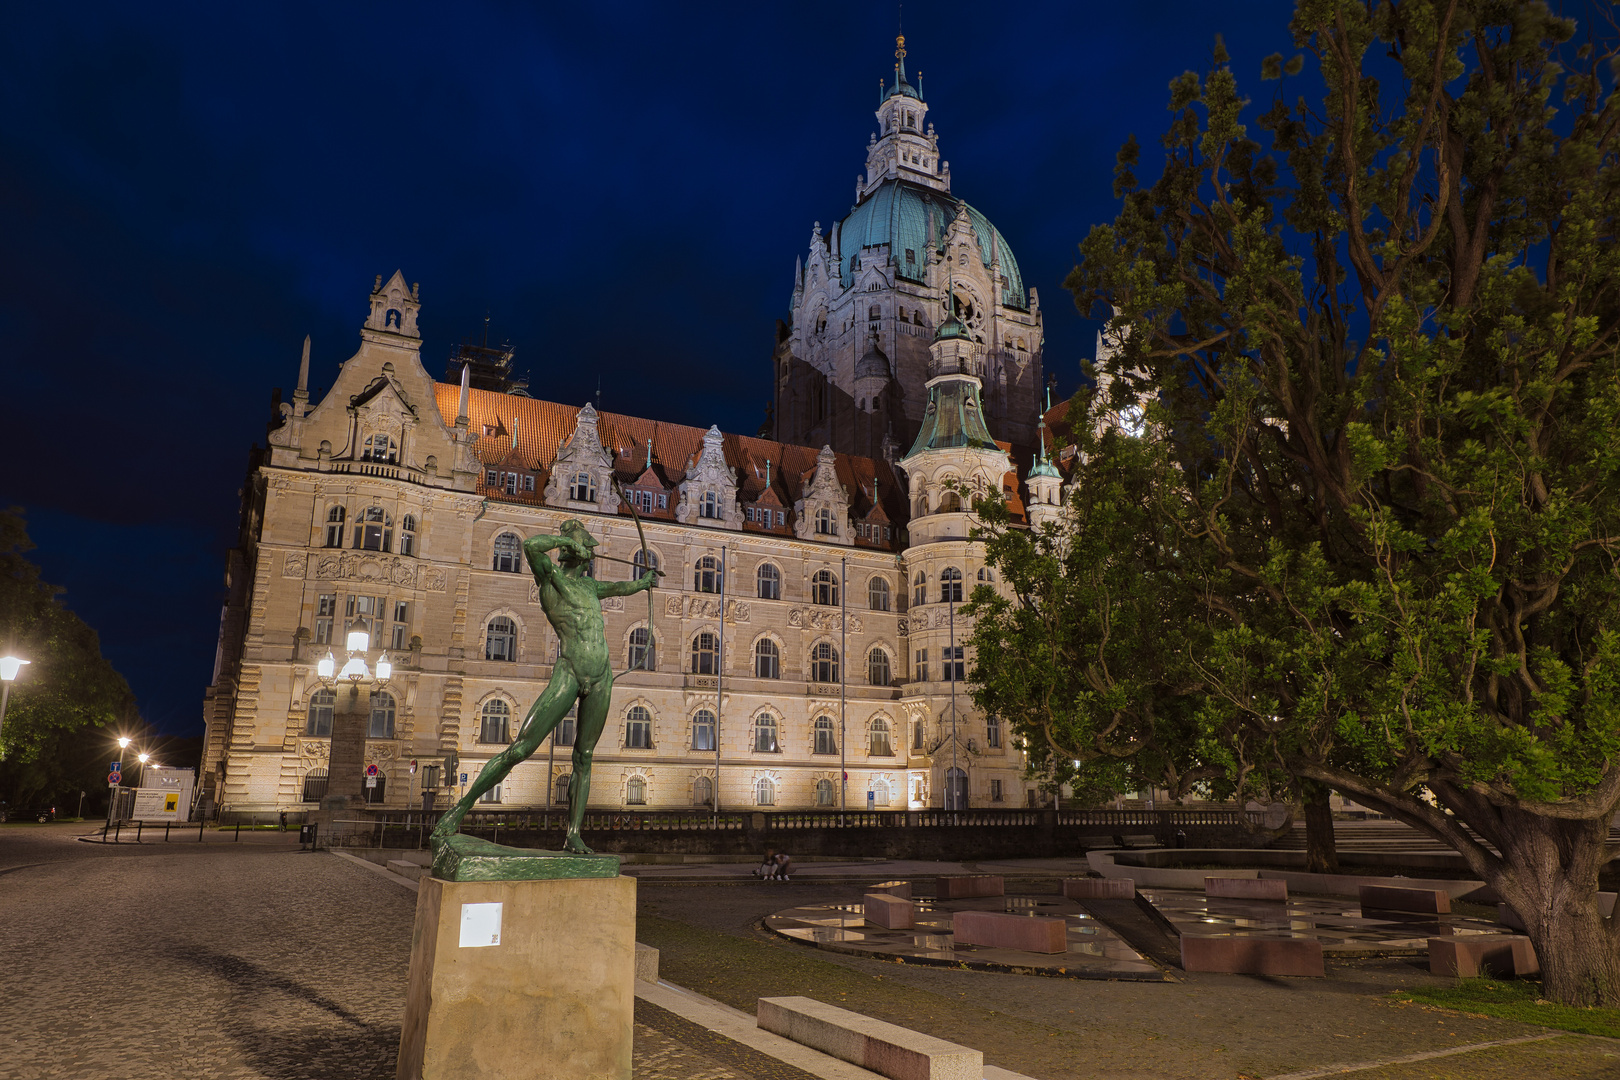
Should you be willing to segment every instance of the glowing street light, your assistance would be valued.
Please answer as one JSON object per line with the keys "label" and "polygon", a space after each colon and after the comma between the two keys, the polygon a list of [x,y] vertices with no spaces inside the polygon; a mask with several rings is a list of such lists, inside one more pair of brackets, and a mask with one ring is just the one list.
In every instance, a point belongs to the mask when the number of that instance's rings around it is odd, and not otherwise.
{"label": "glowing street light", "polygon": [[[11,685],[18,676],[23,666],[29,664],[28,660],[8,655],[0,658],[0,727],[2,727],[8,702]],[[3,743],[0,743],[0,757],[3,757]]]}

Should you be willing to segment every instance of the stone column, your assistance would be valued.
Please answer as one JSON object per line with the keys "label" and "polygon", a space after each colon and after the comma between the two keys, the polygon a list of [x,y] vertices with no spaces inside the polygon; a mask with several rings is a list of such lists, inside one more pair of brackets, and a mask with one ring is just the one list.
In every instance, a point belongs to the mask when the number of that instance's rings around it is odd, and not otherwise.
{"label": "stone column", "polygon": [[369,695],[362,695],[358,685],[352,684],[348,688],[338,687],[333,719],[327,793],[323,806],[330,808],[341,808],[361,799],[365,764],[364,758],[369,710]]}

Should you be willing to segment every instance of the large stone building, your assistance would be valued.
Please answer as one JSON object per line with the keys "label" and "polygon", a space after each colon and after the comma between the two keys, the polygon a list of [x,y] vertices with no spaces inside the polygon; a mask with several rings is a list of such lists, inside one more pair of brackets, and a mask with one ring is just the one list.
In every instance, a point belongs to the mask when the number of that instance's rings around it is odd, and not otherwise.
{"label": "large stone building", "polygon": [[[638,511],[661,583],[651,594],[603,602],[618,677],[607,728],[596,750],[593,807],[738,808],[1021,806],[1034,794],[1021,755],[997,720],[974,711],[965,686],[967,621],[956,612],[976,584],[995,580],[968,534],[973,492],[1000,492],[1024,513],[1011,447],[1037,444],[1041,316],[1004,241],[976,211],[948,200],[949,173],[920,124],[926,108],[897,63],[857,206],[795,280],[793,324],[779,353],[777,439],[753,438],[553,403],[506,391],[433,380],[420,358],[418,286],[378,277],[357,350],[320,401],[310,402],[308,343],[295,390],[250,464],[213,681],[205,696],[204,790],[224,814],[313,807],[327,793],[404,809],[447,796],[508,742],[550,676],[556,648],[518,544],[576,517],[601,541],[594,573],[607,579],[637,576],[640,544],[627,501]],[[574,732],[567,724],[488,799],[505,807],[562,803]],[[370,646],[356,655],[373,674],[385,652],[393,670],[385,686],[320,677],[324,657],[344,667],[357,620]],[[1056,490],[1040,453],[1028,485],[1040,509]],[[840,432],[836,395],[848,396],[869,425]],[[865,207],[867,225],[857,244],[851,224]],[[854,317],[855,295],[880,315]],[[820,385],[825,411],[803,408]],[[872,349],[856,358],[847,346],[864,337]],[[895,247],[917,225],[914,248]]]}
{"label": "large stone building", "polygon": [[1023,279],[1011,247],[985,216],[952,193],[951,176],[920,89],[907,81],[901,37],[892,84],[882,93],[863,173],[855,179],[855,206],[825,233],[816,221],[807,256],[796,262],[788,322],[779,325],[775,358],[774,433],[782,441],[889,459],[913,443],[931,403],[930,343],[938,326],[951,316],[960,321],[982,391],[985,428],[1024,454],[1034,449],[1041,391],[1043,331],[1038,294]]}

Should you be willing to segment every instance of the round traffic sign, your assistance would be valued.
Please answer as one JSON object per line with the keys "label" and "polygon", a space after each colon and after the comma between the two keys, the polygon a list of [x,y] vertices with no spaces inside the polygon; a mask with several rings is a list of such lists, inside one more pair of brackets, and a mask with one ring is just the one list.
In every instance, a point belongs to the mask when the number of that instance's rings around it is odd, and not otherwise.
{"label": "round traffic sign", "polygon": [[379,770],[376,764],[367,765],[366,772],[366,776],[371,777],[379,776]]}
{"label": "round traffic sign", "polygon": [[108,776],[108,782],[110,786],[118,786],[121,782],[121,773],[117,771],[111,771]]}

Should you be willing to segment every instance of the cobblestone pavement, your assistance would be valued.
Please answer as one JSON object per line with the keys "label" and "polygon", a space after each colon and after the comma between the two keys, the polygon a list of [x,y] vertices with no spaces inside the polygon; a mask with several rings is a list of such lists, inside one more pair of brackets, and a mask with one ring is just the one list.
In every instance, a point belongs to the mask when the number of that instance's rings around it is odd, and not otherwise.
{"label": "cobblestone pavement", "polygon": [[[0,827],[0,1080],[119,1078],[149,1080],[392,1080],[398,1046],[415,894],[331,854],[298,851],[295,833],[243,833],[239,842],[210,833],[207,841],[113,845],[78,843],[84,824]],[[635,1080],[807,1080],[808,1075],[646,1003],[637,1003]]]}

